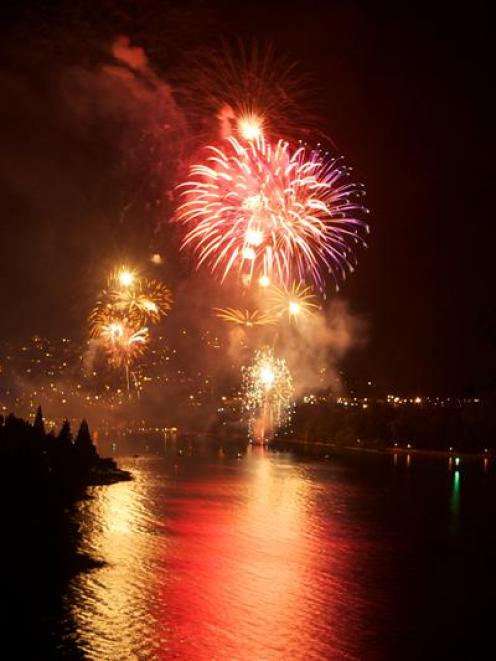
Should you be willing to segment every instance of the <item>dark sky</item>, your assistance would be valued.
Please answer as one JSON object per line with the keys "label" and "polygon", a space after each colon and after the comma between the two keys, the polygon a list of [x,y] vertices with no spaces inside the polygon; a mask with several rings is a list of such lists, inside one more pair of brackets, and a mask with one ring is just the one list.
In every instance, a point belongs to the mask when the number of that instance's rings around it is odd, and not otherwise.
{"label": "dark sky", "polygon": [[[221,35],[268,41],[315,76],[321,92],[321,119],[325,130],[367,186],[372,231],[368,251],[359,255],[359,267],[341,291],[353,310],[368,321],[370,338],[367,347],[351,356],[347,367],[355,374],[373,378],[383,387],[457,393],[488,388],[494,375],[495,324],[492,267],[492,196],[487,101],[490,86],[488,4],[472,3],[461,10],[453,4],[377,3],[374,9],[356,2],[252,3],[185,3],[180,10],[165,3],[145,2],[18,3],[3,20],[0,175],[2,238],[0,252],[1,337],[9,338],[36,333],[80,333],[96,285],[114,259],[159,250],[169,256],[163,277],[177,277],[176,243],[152,235],[151,227],[171,214],[166,191],[173,186],[174,152],[185,130],[171,90],[165,83],[186,51],[217,42]],[[146,52],[151,73],[146,80],[117,80],[109,45],[121,34]]]}

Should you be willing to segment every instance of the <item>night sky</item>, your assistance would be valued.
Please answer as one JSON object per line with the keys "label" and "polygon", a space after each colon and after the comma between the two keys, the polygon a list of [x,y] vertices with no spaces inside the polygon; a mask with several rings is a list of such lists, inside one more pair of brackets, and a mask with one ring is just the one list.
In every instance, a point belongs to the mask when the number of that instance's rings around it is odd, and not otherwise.
{"label": "night sky", "polygon": [[[167,257],[160,275],[173,280],[188,271],[183,258],[177,256],[177,240],[165,226],[158,234],[153,228],[170,218],[176,148],[187,130],[174,98],[174,74],[187,51],[216,43],[221,36],[266,41],[315,76],[321,94],[320,113],[324,130],[367,187],[372,231],[368,250],[359,254],[359,267],[343,286],[341,295],[368,326],[368,344],[346,360],[351,374],[372,379],[384,388],[445,393],[485,392],[494,386],[495,326],[492,267],[492,189],[489,174],[490,153],[487,102],[490,86],[488,5],[473,2],[462,11],[453,4],[383,4],[373,10],[360,3],[307,2],[290,4],[185,3],[180,10],[164,2],[18,3],[4,16],[1,59],[1,132],[0,177],[2,238],[0,253],[0,280],[2,307],[1,338],[68,333],[81,338],[94,291],[115,259],[161,253]],[[116,84],[116,62],[110,46],[121,35],[146,53],[150,75]]]}

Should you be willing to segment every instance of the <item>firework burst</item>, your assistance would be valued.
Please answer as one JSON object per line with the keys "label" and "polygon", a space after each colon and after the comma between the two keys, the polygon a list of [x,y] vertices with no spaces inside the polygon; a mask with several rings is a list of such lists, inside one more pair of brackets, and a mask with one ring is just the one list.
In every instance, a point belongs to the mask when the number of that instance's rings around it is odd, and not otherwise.
{"label": "firework burst", "polygon": [[134,287],[138,280],[138,275],[137,271],[126,266],[122,265],[117,268],[113,271],[111,273],[108,280],[108,285],[109,289],[116,288],[128,289]]}
{"label": "firework burst", "polygon": [[197,267],[206,264],[222,281],[233,271],[246,282],[258,278],[271,278],[287,285],[293,281],[311,280],[320,289],[324,288],[326,274],[330,274],[338,284],[355,265],[352,247],[365,244],[363,234],[369,227],[359,217],[366,210],[362,204],[363,187],[348,181],[349,172],[340,159],[328,159],[322,152],[301,146],[294,150],[284,140],[272,145],[263,138],[244,144],[232,137],[224,142],[224,148],[208,147],[207,162],[191,167],[190,180],[180,185],[183,201],[178,210],[178,219],[187,229],[182,246],[193,251],[197,259]]}
{"label": "firework burst", "polygon": [[114,270],[109,276],[106,289],[101,292],[96,304],[89,317],[91,333],[94,337],[93,328],[101,327],[101,320],[110,314],[115,313],[125,318],[135,326],[142,326],[148,323],[156,323],[168,313],[172,306],[173,299],[170,290],[158,280],[142,278],[136,270],[121,266]]}
{"label": "firework burst", "polygon": [[277,134],[290,138],[301,135],[305,128],[301,126],[301,116],[305,115],[307,126],[316,127],[319,123],[315,114],[308,106],[317,106],[318,95],[313,93],[314,84],[310,76],[300,71],[296,65],[283,56],[278,55],[271,46],[260,46],[254,42],[249,48],[239,42],[232,45],[224,42],[218,49],[203,49],[187,58],[184,63],[184,80],[178,82],[178,94],[195,134],[209,141],[214,135],[217,140],[219,126],[222,137],[234,136],[244,140],[256,139],[262,135],[271,135],[277,128]]}
{"label": "firework burst", "polygon": [[245,327],[264,326],[277,323],[277,319],[269,314],[263,313],[258,310],[251,311],[246,309],[236,309],[227,307],[229,308],[214,308],[217,317],[227,322]]}
{"label": "firework burst", "polygon": [[321,308],[317,302],[317,298],[310,287],[302,283],[293,283],[290,287],[283,284],[281,287],[271,287],[267,294],[267,302],[271,313],[279,318],[286,317],[291,321],[301,318],[307,318]]}
{"label": "firework burst", "polygon": [[284,359],[275,358],[272,349],[266,347],[256,351],[252,364],[243,369],[243,379],[244,407],[248,415],[249,433],[252,440],[259,443],[266,443],[290,417],[292,399],[294,391],[292,376]]}
{"label": "firework burst", "polygon": [[127,317],[120,315],[110,308],[93,313],[90,333],[92,338],[99,340],[109,356],[110,363],[116,367],[129,365],[142,355],[146,347],[149,335],[148,328],[139,326]]}
{"label": "firework burst", "polygon": [[107,286],[101,293],[89,317],[90,337],[96,340],[108,356],[108,363],[115,368],[124,368],[128,393],[130,389],[130,367],[145,352],[149,337],[148,322],[157,323],[172,307],[172,295],[168,288],[158,281],[142,278],[137,271],[121,265],[111,273],[108,279]]}
{"label": "firework burst", "polygon": [[147,323],[148,321],[157,322],[168,313],[172,306],[172,295],[169,289],[161,283],[155,280],[140,279],[135,286],[131,287],[118,288],[109,290],[108,295],[112,306],[117,310],[123,312],[132,319],[141,324]]}

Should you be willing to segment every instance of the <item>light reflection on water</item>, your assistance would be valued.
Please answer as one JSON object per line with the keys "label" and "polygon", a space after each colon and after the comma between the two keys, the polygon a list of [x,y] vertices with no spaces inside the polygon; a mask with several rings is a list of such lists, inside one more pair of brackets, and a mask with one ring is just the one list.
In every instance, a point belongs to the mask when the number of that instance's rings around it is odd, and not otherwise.
{"label": "light reflection on water", "polygon": [[[407,499],[417,483],[404,477],[395,482],[399,467],[393,467],[392,483],[355,481],[343,468],[325,463],[299,463],[288,455],[277,455],[254,448],[240,459],[219,454],[199,457],[170,454],[165,457],[129,459],[119,463],[133,472],[135,480],[92,490],[93,499],[80,503],[80,517],[84,542],[81,550],[107,563],[101,568],[75,577],[66,600],[76,627],[78,643],[89,659],[364,659],[385,658],[391,631],[402,628],[396,623],[403,600],[413,598],[396,585],[408,565],[405,543],[398,530],[408,531],[410,512],[395,498]],[[458,517],[459,482],[452,486],[447,482],[445,498],[438,502],[449,530],[450,515]],[[396,496],[388,491],[395,484]]]}
{"label": "light reflection on water", "polygon": [[[93,489],[94,500],[84,501],[81,506],[80,514],[84,542],[81,550],[107,563],[97,571],[78,575],[73,582],[73,591],[69,597],[82,648],[94,658],[129,658],[133,654],[139,654],[143,642],[150,637],[148,608],[144,597],[148,590],[147,581],[152,572],[155,537],[153,531],[153,523],[149,519],[147,495],[147,481],[139,470],[134,481],[115,484],[110,487]],[[77,599],[72,598],[77,591]]]}

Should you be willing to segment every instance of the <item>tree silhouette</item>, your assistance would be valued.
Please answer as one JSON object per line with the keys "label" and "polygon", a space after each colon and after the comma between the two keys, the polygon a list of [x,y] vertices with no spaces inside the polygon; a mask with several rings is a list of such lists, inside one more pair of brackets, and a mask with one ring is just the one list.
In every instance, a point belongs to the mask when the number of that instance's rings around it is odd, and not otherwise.
{"label": "tree silhouette", "polygon": [[68,420],[69,419],[65,419],[62,426],[58,436],[58,441],[63,443],[66,445],[70,443],[72,446],[72,434],[70,424]]}
{"label": "tree silhouette", "polygon": [[74,443],[78,466],[85,470],[89,469],[96,464],[98,460],[98,456],[96,448],[92,441],[87,421],[83,418]]}
{"label": "tree silhouette", "polygon": [[39,437],[43,437],[46,435],[44,423],[42,409],[40,404],[37,409],[33,425],[33,428]]}

